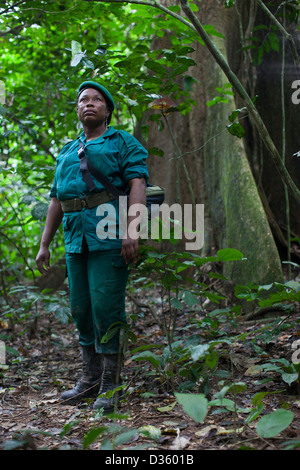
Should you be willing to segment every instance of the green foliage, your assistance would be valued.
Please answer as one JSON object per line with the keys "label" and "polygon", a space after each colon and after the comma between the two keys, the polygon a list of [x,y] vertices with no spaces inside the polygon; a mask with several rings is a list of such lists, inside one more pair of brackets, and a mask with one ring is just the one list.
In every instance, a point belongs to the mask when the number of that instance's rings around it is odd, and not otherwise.
{"label": "green foliage", "polygon": [[257,431],[258,435],[265,438],[269,438],[274,437],[289,426],[293,420],[294,415],[290,410],[279,409],[261,418],[257,425]]}
{"label": "green foliage", "polygon": [[257,301],[259,306],[264,307],[269,307],[274,305],[278,305],[286,307],[300,301],[300,286],[299,282],[291,281],[284,283],[275,282],[267,285],[252,285],[252,284],[245,286],[235,285],[235,293],[236,297],[250,302]]}
{"label": "green foliage", "polygon": [[[215,256],[203,257],[195,253],[180,252],[161,252],[159,248],[155,249],[153,245],[145,248],[146,256],[138,268],[137,281],[132,283],[135,287],[151,273],[151,279],[160,284],[161,297],[159,303],[159,307],[155,305],[150,309],[164,336],[167,345],[160,352],[161,346],[157,345],[147,345],[132,350],[133,360],[149,364],[148,374],[152,375],[154,369],[164,387],[172,389],[178,387],[185,390],[200,387],[205,388],[208,375],[214,370],[222,351],[217,354],[214,348],[220,348],[220,344],[231,341],[226,339],[208,341],[206,344],[199,344],[199,338],[197,334],[188,336],[184,339],[179,338],[176,330],[178,315],[191,311],[202,312],[202,304],[207,300],[217,305],[227,297],[215,291],[203,280],[202,268],[209,263],[224,263],[230,261],[243,261],[243,255],[238,250],[232,249],[219,250]],[[235,317],[239,312],[238,308],[233,307],[228,309],[214,309],[208,317],[201,321],[195,320],[187,321],[186,330],[195,326],[201,331],[208,331],[211,337],[219,336],[218,328],[224,315],[227,322],[231,315]],[[219,274],[210,271],[210,279],[223,277]],[[186,270],[194,270],[193,276],[185,276]],[[154,352],[153,348],[159,350]],[[191,287],[187,287],[188,282]]]}
{"label": "green foliage", "polygon": [[229,97],[231,97],[235,95],[232,91],[232,87],[230,83],[226,83],[223,87],[218,87],[217,86],[216,91],[220,94],[215,97],[207,102],[206,104],[209,108],[210,107],[219,103],[228,103],[229,101]]}
{"label": "green foliage", "polygon": [[189,394],[175,393],[177,399],[179,404],[183,407],[184,411],[191,417],[192,417],[195,422],[199,423],[203,423],[205,419],[208,409],[207,404],[207,400],[204,395],[193,395]]}
{"label": "green foliage", "polygon": [[[243,114],[246,110],[246,108],[242,108],[234,111],[229,117],[230,124],[226,126],[228,130],[231,134],[241,138],[245,136],[245,130],[241,123],[236,120],[242,112]],[[217,86],[216,91],[219,91],[219,95],[210,100],[206,103],[208,107],[214,106],[214,105],[222,103],[229,103],[229,97],[234,95],[234,93],[228,89],[231,89],[231,85],[228,83],[223,86],[223,88]]]}
{"label": "green foliage", "polygon": [[244,48],[246,50],[251,50],[252,56],[253,64],[257,66],[263,62],[264,54],[269,53],[272,51],[279,52],[280,46],[280,41],[276,25],[271,25],[270,27],[266,25],[258,25],[253,28],[253,34],[248,39],[249,45]]}
{"label": "green foliage", "polygon": [[[99,426],[91,428],[84,437],[83,442],[83,449],[87,449],[101,437],[101,441],[100,450],[112,450],[125,445],[125,450],[127,443],[131,442],[132,439],[139,435],[144,436],[156,442],[160,435],[160,430],[154,426],[145,425],[139,428],[127,428],[116,423],[106,426]],[[111,414],[109,417],[115,420],[120,419],[124,420],[127,416]],[[137,447],[136,450],[146,448],[148,445]]]}
{"label": "green foliage", "polygon": [[225,8],[229,8],[235,5],[235,0],[225,0]]}
{"label": "green foliage", "polygon": [[[164,344],[146,344],[131,351],[133,360],[142,365],[145,375],[156,378],[155,384],[173,392],[178,404],[182,407],[184,412],[196,422],[204,423],[208,413],[218,413],[231,414],[240,420],[243,415],[243,423],[232,430],[235,434],[242,433],[250,423],[255,423],[258,437],[274,437],[288,427],[294,419],[294,413],[283,408],[268,414],[265,409],[264,398],[271,393],[280,393],[281,390],[270,392],[258,392],[252,399],[250,406],[240,406],[238,398],[247,392],[247,383],[234,379],[232,357],[232,350],[237,342],[247,343],[261,359],[260,364],[255,366],[255,374],[261,374],[261,384],[278,377],[288,387],[299,384],[300,369],[299,364],[283,358],[265,361],[263,358],[266,354],[262,346],[276,341],[281,333],[289,324],[277,319],[267,322],[264,326],[251,329],[242,334],[234,334],[241,309],[238,305],[222,308],[222,302],[226,301],[226,296],[212,291],[209,281],[204,282],[203,275],[207,266],[211,265],[210,280],[217,279],[225,284],[227,279],[212,270],[216,263],[237,262],[245,262],[243,255],[238,250],[232,249],[221,250],[213,257],[202,257],[194,253],[162,252],[151,247],[147,248],[147,257],[139,267],[137,283],[147,279],[149,269],[157,276],[156,280],[162,288],[159,303],[151,307],[151,312],[156,312],[153,317],[164,333]],[[290,282],[259,286],[235,286],[235,292],[237,299],[250,302],[264,308],[287,302],[290,308],[299,302],[299,283]],[[187,315],[183,334],[176,329],[178,315]],[[207,299],[217,307],[204,313],[201,305]],[[212,392],[210,382],[221,378],[217,383],[219,389],[208,399]],[[232,363],[229,370],[221,367],[224,358]],[[185,271],[192,268],[193,275],[186,276]],[[142,286],[147,289],[147,283]]]}
{"label": "green foliage", "polygon": [[[299,382],[300,376],[300,367],[298,362],[297,364],[291,363],[285,359],[273,359],[269,363],[265,363],[258,368],[266,372],[270,371],[274,372],[278,372],[281,376],[283,381],[289,385],[290,385],[294,382]],[[278,363],[281,365],[276,365]]]}
{"label": "green foliage", "polygon": [[[183,409],[194,421],[203,423],[210,408],[217,407],[223,408],[226,411],[230,411],[236,413],[249,413],[249,417],[245,421],[245,425],[258,417],[257,416],[263,411],[262,398],[267,394],[265,393],[256,394],[252,401],[254,408],[246,408],[244,409],[237,406],[235,402],[222,396],[213,400],[208,401],[204,395],[200,394],[185,394],[175,393],[176,398]],[[290,425],[294,418],[294,414],[290,411],[281,408],[260,418],[256,426],[257,433],[260,437],[267,438],[271,438],[276,436]],[[236,383],[226,387],[226,392],[231,389],[234,390],[234,395],[235,395],[246,389],[246,385],[242,383],[240,384]],[[217,396],[221,394],[219,393],[214,395]]]}
{"label": "green foliage", "polygon": [[[75,138],[79,132],[76,113],[76,91],[81,81],[90,78],[108,83],[117,105],[113,123],[114,127],[132,130],[156,96],[167,95],[177,102],[176,112],[187,113],[196,103],[190,97],[194,82],[189,73],[190,68],[195,66],[195,61],[189,56],[195,49],[190,45],[195,39],[195,33],[182,25],[170,16],[153,22],[153,12],[146,7],[138,6],[133,10],[130,6],[80,2],[76,4],[70,1],[64,3],[44,2],[42,8],[40,2],[32,0],[29,8],[15,8],[9,1],[1,12],[1,32],[2,64],[0,75],[1,92],[5,91],[5,101],[1,93],[0,118],[0,146],[1,156],[0,169],[2,217],[0,223],[1,240],[0,245],[1,295],[0,305],[4,319],[10,318],[11,324],[19,319],[24,319],[35,308],[36,318],[40,311],[34,295],[29,295],[26,303],[21,297],[19,307],[13,303],[11,288],[35,284],[40,275],[34,265],[49,202],[49,193],[55,172],[55,159],[62,146],[69,140]],[[64,257],[62,229],[59,231],[52,245],[52,265]],[[156,49],[151,45],[154,30],[160,38],[169,31],[170,49]],[[149,113],[149,122],[143,126],[143,134],[147,141],[150,122],[155,122],[162,128],[161,114],[154,110]],[[55,307],[53,311],[65,319],[66,311]],[[161,149],[149,149],[150,153],[162,155]],[[99,26],[99,17],[105,17],[106,21]]]}
{"label": "green foliage", "polygon": [[235,135],[240,138],[244,137],[245,133],[245,130],[241,123],[236,121],[238,117],[242,112],[246,111],[246,108],[241,108],[243,109],[238,109],[233,112],[229,117],[229,122],[230,120],[231,124],[227,126],[228,131],[233,135]]}
{"label": "green foliage", "polygon": [[[152,9],[139,5],[106,4],[94,2],[40,2],[33,0],[25,7],[14,8],[11,2],[5,2],[6,13],[1,11],[1,31],[2,63],[0,79],[5,86],[6,102],[1,101],[0,112],[1,187],[0,196],[2,215],[0,223],[1,321],[9,321],[10,325],[40,316],[39,304],[46,313],[52,313],[63,322],[69,321],[69,309],[64,292],[54,296],[38,290],[30,285],[37,277],[34,261],[49,200],[48,196],[54,173],[56,155],[64,143],[78,135],[75,95],[80,81],[91,78],[107,82],[117,103],[113,126],[131,130],[148,110],[148,120],[142,127],[143,137],[147,140],[151,123],[156,123],[162,131],[166,120],[150,105],[156,97],[167,96],[177,105],[171,112],[188,113],[197,103],[190,97],[196,80],[189,73],[198,64],[191,56],[195,51],[195,41],[203,43],[195,33],[171,16],[159,15],[155,17]],[[277,337],[284,325],[277,322],[243,335],[230,333],[242,310],[239,305],[228,306],[228,300],[223,290],[215,290],[210,281],[216,279],[226,283],[226,279],[217,270],[210,270],[208,277],[204,273],[205,266],[244,261],[242,253],[230,248],[218,251],[215,256],[203,257],[195,253],[162,252],[153,246],[146,247],[134,286],[142,284],[145,289],[155,281],[162,291],[159,304],[150,309],[163,334],[163,342],[134,348],[132,359],[143,366],[146,375],[157,378],[160,385],[173,392],[182,409],[198,423],[204,421],[208,412],[214,410],[219,413],[246,414],[245,425],[254,422],[265,411],[263,400],[267,393],[259,392],[252,399],[250,408],[238,406],[238,397],[248,388],[244,382],[234,381],[230,370],[222,368],[222,360],[228,360],[232,367],[231,350],[236,340],[246,341],[260,354],[259,338],[265,344]],[[252,302],[263,308],[278,306],[292,306],[300,300],[299,282],[273,283],[267,286],[235,286],[237,300]],[[92,428],[84,437],[83,448],[87,449],[100,438],[102,450],[110,450],[125,444],[138,433],[156,440],[159,436],[158,428],[145,426],[137,431],[115,425]],[[254,65],[260,65],[265,54],[279,51],[279,35],[275,26],[258,25],[248,40],[246,49],[251,51]],[[293,421],[293,413],[280,409],[262,417],[257,424],[257,434],[263,438],[276,436]],[[289,386],[299,382],[299,364],[276,358],[257,367],[267,380],[269,373],[276,374]],[[238,120],[244,108],[235,111],[229,118],[228,131],[241,139],[245,131]],[[210,106],[229,101],[233,95],[230,84],[216,88],[218,94],[206,104]],[[33,448],[30,433],[25,433],[6,445],[7,448]],[[54,262],[63,256],[62,231],[53,244]],[[168,48],[153,48],[153,37],[162,38],[166,35],[168,39]],[[189,320],[180,336],[176,325],[179,315],[184,315]],[[218,379],[219,390],[209,399],[211,378]],[[287,9],[294,21],[297,17],[296,2],[288,2]],[[204,28],[211,35],[221,36],[211,24]],[[148,153],[164,156],[160,148],[151,148]],[[235,0],[225,0],[224,7],[229,8],[235,6]],[[61,438],[73,427],[70,422],[62,431]],[[215,306],[208,313],[203,306],[207,302]],[[169,6],[170,11],[179,12],[180,6]],[[127,329],[126,334],[134,341],[134,334]],[[117,330],[107,332],[106,340]],[[198,11],[198,5],[191,4],[193,11]],[[107,20],[99,25],[99,17]],[[185,275],[192,270],[194,274]]]}

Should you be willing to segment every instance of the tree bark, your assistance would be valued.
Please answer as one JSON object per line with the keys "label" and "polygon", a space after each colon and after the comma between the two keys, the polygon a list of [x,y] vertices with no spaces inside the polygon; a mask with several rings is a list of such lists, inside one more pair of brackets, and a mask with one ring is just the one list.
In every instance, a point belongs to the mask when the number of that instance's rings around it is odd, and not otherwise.
{"label": "tree bark", "polygon": [[[200,82],[194,86],[193,97],[199,103],[188,116],[174,115],[169,118],[191,176],[197,203],[205,203],[205,243],[201,254],[211,254],[222,248],[230,247],[241,250],[248,261],[237,263],[227,263],[224,268],[224,273],[234,282],[242,283],[251,282],[262,283],[282,280],[281,261],[253,175],[251,152],[249,157],[249,144],[254,135],[257,140],[255,145],[260,146],[260,138],[251,123],[246,125],[247,135],[242,141],[228,133],[226,126],[229,122],[228,117],[240,102],[222,103],[208,108],[206,102],[217,94],[214,88],[223,86],[228,80],[208,49],[196,43],[194,57],[198,67],[191,68],[189,73]],[[153,180],[167,189],[167,202],[171,204],[176,201],[175,153],[166,129],[161,133],[154,128],[151,129],[149,146],[161,146],[166,154],[163,158],[149,156],[150,173]],[[214,40],[225,58],[234,62],[235,52],[241,48],[241,41],[230,33],[230,27],[237,35],[239,31],[238,16],[234,11],[227,11],[221,6],[212,8],[212,0],[202,0],[199,14],[203,24],[214,24],[225,36],[225,40]],[[191,202],[183,171],[180,168],[180,191],[183,204]],[[242,79],[247,71],[236,67]],[[273,104],[271,99],[267,106]]]}

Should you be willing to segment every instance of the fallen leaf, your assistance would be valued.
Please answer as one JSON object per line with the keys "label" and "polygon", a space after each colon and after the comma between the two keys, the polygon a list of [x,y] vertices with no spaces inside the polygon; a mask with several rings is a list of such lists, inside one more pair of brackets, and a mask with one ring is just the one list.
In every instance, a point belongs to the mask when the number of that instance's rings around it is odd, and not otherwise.
{"label": "fallen leaf", "polygon": [[171,450],[182,450],[186,448],[189,444],[190,443],[190,439],[188,439],[182,436],[178,436],[173,442],[171,446],[170,447]]}
{"label": "fallen leaf", "polygon": [[215,425],[210,425],[203,428],[195,433],[195,436],[199,437],[203,437],[209,434],[210,431],[214,429],[217,429],[217,426]]}
{"label": "fallen leaf", "polygon": [[177,403],[177,401],[176,401],[171,404],[163,407],[158,407],[157,410],[161,412],[168,412],[172,410],[173,410],[174,407]]}
{"label": "fallen leaf", "polygon": [[258,375],[262,373],[262,371],[259,365],[254,365],[250,367],[244,372],[245,376],[249,376]]}

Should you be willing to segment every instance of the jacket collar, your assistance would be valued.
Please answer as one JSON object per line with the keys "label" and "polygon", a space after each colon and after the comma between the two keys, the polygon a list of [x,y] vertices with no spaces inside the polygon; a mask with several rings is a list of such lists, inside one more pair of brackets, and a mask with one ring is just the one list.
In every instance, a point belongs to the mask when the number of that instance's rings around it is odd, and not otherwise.
{"label": "jacket collar", "polygon": [[[101,141],[103,139],[105,139],[113,135],[118,131],[111,126],[109,126],[105,133],[101,136],[96,139],[94,139],[90,141],[87,142],[89,143],[97,143]],[[84,132],[82,132],[77,138],[77,140],[79,140],[83,142],[84,143],[86,143],[86,140]]]}

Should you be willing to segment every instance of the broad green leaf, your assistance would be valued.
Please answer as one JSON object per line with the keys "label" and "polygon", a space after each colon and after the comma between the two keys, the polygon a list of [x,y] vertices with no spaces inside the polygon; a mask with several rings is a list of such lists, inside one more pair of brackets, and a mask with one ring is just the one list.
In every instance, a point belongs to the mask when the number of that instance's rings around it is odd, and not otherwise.
{"label": "broad green leaf", "polygon": [[193,47],[189,46],[184,46],[178,51],[178,55],[182,56],[193,52],[196,50]]}
{"label": "broad green leaf", "polygon": [[91,430],[84,436],[83,441],[83,448],[86,449],[100,436],[107,430],[107,428],[103,426],[101,427],[89,429]]}
{"label": "broad green leaf", "polygon": [[138,429],[138,432],[151,439],[156,440],[160,438],[161,434],[161,430],[158,428],[154,426],[150,425],[146,425],[141,427]]}
{"label": "broad green leaf", "polygon": [[289,288],[290,288],[296,292],[299,292],[300,290],[300,282],[294,281],[289,281],[285,283],[285,286]]}
{"label": "broad green leaf", "polygon": [[70,320],[72,317],[71,312],[69,307],[65,306],[61,306],[57,308],[54,313],[55,317],[63,324],[67,324]]}
{"label": "broad green leaf", "polygon": [[33,218],[37,220],[43,220],[46,218],[48,209],[48,205],[46,203],[40,202],[33,207],[33,208],[31,212]]}
{"label": "broad green leaf", "polygon": [[217,36],[223,38],[224,38],[224,35],[216,30],[214,25],[205,25],[204,28],[208,34],[211,34],[213,36]]}
{"label": "broad green leaf", "polygon": [[161,357],[149,351],[144,351],[140,353],[139,354],[132,357],[133,360],[140,361],[145,360],[151,363],[154,367],[158,369],[161,361]]}
{"label": "broad green leaf", "polygon": [[242,107],[244,108],[237,109],[234,111],[232,113],[228,118],[229,118],[230,122],[234,122],[235,120],[241,112],[246,110],[246,108]]}
{"label": "broad green leaf", "polygon": [[72,58],[77,54],[80,52],[81,52],[81,45],[78,41],[72,40],[71,42],[71,46]]}
{"label": "broad green leaf", "polygon": [[177,67],[174,68],[170,75],[170,78],[173,78],[179,75],[181,75],[185,73],[189,69],[190,65],[186,64],[182,64]]}
{"label": "broad green leaf", "polygon": [[18,356],[22,354],[17,350],[14,348],[7,345],[5,347],[6,352],[7,352],[16,356]]}
{"label": "broad green leaf", "polygon": [[164,151],[156,147],[150,147],[152,148],[148,149],[148,153],[151,155],[156,155],[162,157],[164,156]]}
{"label": "broad green leaf", "polygon": [[261,404],[264,397],[270,393],[268,392],[259,392],[255,394],[252,400],[253,407],[254,406],[259,406]]}
{"label": "broad green leaf", "polygon": [[199,299],[193,294],[189,291],[186,291],[185,290],[183,299],[185,303],[189,306],[191,306],[195,305],[199,303]]}
{"label": "broad green leaf", "polygon": [[264,409],[264,407],[262,403],[261,403],[255,408],[253,408],[246,419],[246,423],[249,423],[256,419],[262,412]]}
{"label": "broad green leaf", "polygon": [[235,382],[237,383],[230,384],[230,385],[228,388],[228,392],[234,395],[235,395],[244,391],[247,389],[247,385],[243,382]]}
{"label": "broad green leaf", "polygon": [[243,255],[239,250],[231,248],[224,248],[226,249],[222,249],[217,252],[217,256],[219,261],[232,261],[241,260],[243,259]]}
{"label": "broad green leaf", "polygon": [[175,298],[172,298],[170,302],[172,306],[176,309],[181,310],[185,307],[184,306],[181,301]]}
{"label": "broad green leaf", "polygon": [[291,411],[283,409],[278,409],[278,410],[262,417],[258,423],[256,429],[259,436],[266,438],[271,438],[276,436],[290,425],[293,420],[294,415]]}
{"label": "broad green leaf", "polygon": [[210,348],[210,345],[208,344],[203,344],[205,345],[200,345],[194,346],[190,348],[191,352],[191,355],[192,359],[194,362],[206,356]]}
{"label": "broad green leaf", "polygon": [[36,198],[32,195],[26,195],[22,198],[21,203],[27,204],[25,205],[30,205],[31,203],[36,201]]}
{"label": "broad green leaf", "polygon": [[145,66],[149,69],[153,71],[159,75],[164,76],[166,75],[167,71],[165,67],[163,66],[158,62],[152,60],[148,60],[145,62]]}
{"label": "broad green leaf", "polygon": [[228,411],[244,413],[249,413],[251,412],[251,408],[242,408],[237,405],[233,400],[225,398],[221,398],[219,399],[213,400],[208,403],[209,406],[219,406],[224,408],[228,410]]}
{"label": "broad green leaf", "polygon": [[228,130],[231,134],[240,138],[244,137],[245,133],[245,129],[244,128],[240,123],[236,122],[226,126]]}
{"label": "broad green leaf", "polygon": [[299,373],[295,372],[296,373],[290,373],[284,372],[280,375],[282,375],[282,379],[289,385],[290,385],[294,382],[296,382],[299,378]]}
{"label": "broad green leaf", "polygon": [[280,41],[278,35],[274,32],[270,32],[268,36],[268,39],[272,49],[277,52],[279,51],[280,45]]}
{"label": "broad green leaf", "polygon": [[195,422],[204,422],[207,412],[208,406],[208,402],[203,394],[195,394],[175,393],[176,398],[183,409]]}
{"label": "broad green leaf", "polygon": [[209,370],[214,370],[215,367],[218,362],[219,357],[217,353],[218,352],[213,351],[207,355],[205,360],[205,364],[211,369]]}
{"label": "broad green leaf", "polygon": [[76,67],[81,61],[84,57],[85,54],[82,52],[77,53],[72,59],[71,64],[72,67]]}
{"label": "broad green leaf", "polygon": [[136,429],[130,429],[132,430],[127,430],[123,432],[116,436],[116,437],[114,440],[114,444],[117,445],[122,445],[126,443],[131,441],[138,433]]}

